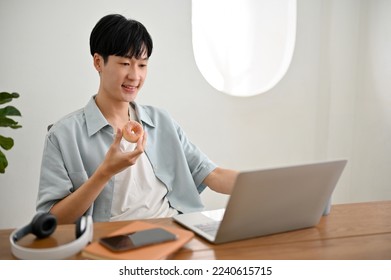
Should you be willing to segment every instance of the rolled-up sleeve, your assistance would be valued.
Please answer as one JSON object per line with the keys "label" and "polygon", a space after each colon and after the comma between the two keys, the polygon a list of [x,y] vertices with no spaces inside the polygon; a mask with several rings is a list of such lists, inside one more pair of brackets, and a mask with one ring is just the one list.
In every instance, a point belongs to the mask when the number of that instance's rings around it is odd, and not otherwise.
{"label": "rolled-up sleeve", "polygon": [[49,133],[46,137],[45,142],[41,166],[40,181],[37,200],[37,211],[41,211],[48,212],[56,202],[69,195],[73,191],[73,186],[66,169],[64,165],[64,161],[56,139],[54,135]]}
{"label": "rolled-up sleeve", "polygon": [[213,162],[195,145],[190,141],[181,128],[177,123],[175,123],[177,130],[188,165],[189,169],[191,173],[198,191],[200,194],[204,190],[206,186],[202,183],[207,176],[218,166]]}

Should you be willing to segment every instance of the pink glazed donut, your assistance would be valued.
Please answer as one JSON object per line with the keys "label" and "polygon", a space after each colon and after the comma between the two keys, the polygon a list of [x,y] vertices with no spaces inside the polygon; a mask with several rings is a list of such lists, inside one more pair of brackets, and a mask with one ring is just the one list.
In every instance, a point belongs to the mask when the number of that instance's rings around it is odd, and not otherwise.
{"label": "pink glazed donut", "polygon": [[122,130],[124,139],[132,143],[136,143],[141,136],[142,136],[144,132],[142,127],[141,124],[135,121],[130,120],[123,128]]}

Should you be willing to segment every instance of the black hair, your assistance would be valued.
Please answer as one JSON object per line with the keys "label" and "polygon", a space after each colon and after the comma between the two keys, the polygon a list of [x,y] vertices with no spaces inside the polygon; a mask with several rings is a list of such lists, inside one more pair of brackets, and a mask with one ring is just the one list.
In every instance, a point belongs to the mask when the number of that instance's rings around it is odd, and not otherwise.
{"label": "black hair", "polygon": [[148,59],[152,53],[153,45],[151,37],[144,25],[137,21],[132,19],[127,19],[123,16],[118,14],[109,14],[100,19],[93,29],[90,36],[90,51],[92,56],[96,53],[102,56],[105,62],[107,62],[108,56],[113,55],[125,57],[134,57],[138,59],[141,58],[146,52]]}

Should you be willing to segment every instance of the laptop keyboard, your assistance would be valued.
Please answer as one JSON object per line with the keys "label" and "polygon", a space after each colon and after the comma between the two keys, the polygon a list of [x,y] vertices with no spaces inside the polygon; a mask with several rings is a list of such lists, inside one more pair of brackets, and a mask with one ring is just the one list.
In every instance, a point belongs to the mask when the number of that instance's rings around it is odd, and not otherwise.
{"label": "laptop keyboard", "polygon": [[209,222],[195,225],[195,227],[210,235],[215,236],[219,227],[220,221],[212,221],[214,222]]}

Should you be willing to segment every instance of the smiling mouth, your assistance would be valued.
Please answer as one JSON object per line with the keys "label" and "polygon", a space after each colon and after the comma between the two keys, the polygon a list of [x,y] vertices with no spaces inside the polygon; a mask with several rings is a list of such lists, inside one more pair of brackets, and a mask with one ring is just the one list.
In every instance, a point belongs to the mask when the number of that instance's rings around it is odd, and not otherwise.
{"label": "smiling mouth", "polygon": [[137,86],[123,85],[122,86],[123,88],[128,91],[133,91],[137,89]]}

